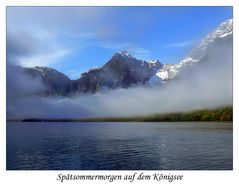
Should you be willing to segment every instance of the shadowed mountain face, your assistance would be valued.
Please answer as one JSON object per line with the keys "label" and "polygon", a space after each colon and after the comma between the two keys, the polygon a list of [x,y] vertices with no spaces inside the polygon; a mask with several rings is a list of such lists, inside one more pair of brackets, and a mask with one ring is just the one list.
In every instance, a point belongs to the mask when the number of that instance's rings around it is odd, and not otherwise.
{"label": "shadowed mountain face", "polygon": [[19,67],[19,70],[23,70],[18,72],[22,72],[31,78],[35,79],[39,79],[43,84],[45,88],[45,91],[42,93],[45,95],[64,95],[66,94],[66,90],[69,85],[71,82],[70,78],[54,69],[47,67],[41,67],[35,66],[37,67],[29,68],[23,68]]}
{"label": "shadowed mountain face", "polygon": [[127,88],[135,85],[144,84],[151,77],[156,73],[156,71],[162,67],[162,65],[159,61],[149,62],[138,60],[130,55],[126,52],[117,53],[102,67],[90,70],[82,74],[80,79],[76,80],[77,81],[72,82],[71,91],[78,92],[88,92],[92,93],[103,90],[108,89],[123,88]]}

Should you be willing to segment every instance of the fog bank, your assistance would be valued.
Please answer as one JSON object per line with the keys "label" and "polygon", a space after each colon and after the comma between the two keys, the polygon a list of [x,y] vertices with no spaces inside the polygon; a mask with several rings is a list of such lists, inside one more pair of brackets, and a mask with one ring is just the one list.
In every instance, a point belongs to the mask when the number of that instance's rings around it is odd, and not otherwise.
{"label": "fog bank", "polygon": [[15,71],[10,67],[7,68],[7,119],[36,118],[79,118],[88,117],[123,116],[144,115],[157,113],[174,112],[179,112],[205,108],[211,108],[228,105],[232,105],[232,44],[231,40],[222,44],[220,43],[209,50],[203,59],[197,64],[182,71],[177,78],[168,82],[164,86],[150,87],[138,87],[127,89],[117,89],[91,95],[83,95],[70,98],[66,97],[61,97],[53,98],[34,95],[37,91],[45,89],[40,80],[33,80],[25,76],[21,73]]}

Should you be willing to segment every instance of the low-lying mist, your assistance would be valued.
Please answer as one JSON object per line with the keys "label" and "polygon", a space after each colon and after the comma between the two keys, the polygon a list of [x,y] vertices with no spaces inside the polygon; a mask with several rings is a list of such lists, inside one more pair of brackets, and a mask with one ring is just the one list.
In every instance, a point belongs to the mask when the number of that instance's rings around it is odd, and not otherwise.
{"label": "low-lying mist", "polygon": [[201,61],[193,66],[189,67],[180,73],[177,78],[172,80],[161,86],[153,87],[137,87],[126,89],[122,89],[110,90],[106,92],[97,93],[92,95],[80,95],[72,97],[45,97],[33,95],[38,91],[44,88],[39,79],[34,81],[20,73],[13,71],[11,66],[7,66],[7,119],[37,118],[74,118],[97,117],[107,117],[143,115],[158,113],[173,112],[179,112],[205,108],[213,108],[228,105],[232,105],[232,43],[227,41],[227,44],[219,44],[208,50],[208,52]]}

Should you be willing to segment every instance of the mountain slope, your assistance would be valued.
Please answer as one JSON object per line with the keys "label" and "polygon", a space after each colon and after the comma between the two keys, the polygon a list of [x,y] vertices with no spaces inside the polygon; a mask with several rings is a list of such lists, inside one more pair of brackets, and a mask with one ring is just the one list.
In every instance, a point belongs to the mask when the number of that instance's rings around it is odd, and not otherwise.
{"label": "mountain slope", "polygon": [[82,74],[80,78],[72,83],[70,91],[78,92],[82,92],[87,93],[85,92],[95,93],[95,92],[107,89],[113,89],[121,87],[122,88],[126,88],[130,87],[134,85],[145,84],[145,82],[149,80],[156,72],[156,71],[162,67],[162,64],[158,60],[149,62],[138,60],[130,55],[129,53],[124,51],[125,52],[120,52],[113,55],[113,56],[106,64],[99,68],[89,70],[89,71]]}
{"label": "mountain slope", "polygon": [[165,81],[175,78],[178,74],[181,71],[199,62],[205,57],[211,48],[221,40],[222,41],[228,39],[232,39],[233,31],[233,21],[234,20],[230,19],[221,23],[213,32],[206,36],[206,37],[199,45],[199,46],[192,50],[190,54],[187,57],[176,64],[167,64],[162,67],[162,69],[158,70],[155,75],[151,77],[147,83],[148,85],[152,86],[165,83]]}
{"label": "mountain slope", "polygon": [[45,94],[50,95],[62,95],[66,94],[66,91],[65,91],[67,87],[70,83],[71,82],[70,78],[65,75],[62,73],[54,69],[47,67],[43,67],[35,66],[37,67],[29,68],[22,68],[22,71],[29,76],[35,79],[36,78],[40,79],[40,80],[43,84],[45,86],[46,90]]}

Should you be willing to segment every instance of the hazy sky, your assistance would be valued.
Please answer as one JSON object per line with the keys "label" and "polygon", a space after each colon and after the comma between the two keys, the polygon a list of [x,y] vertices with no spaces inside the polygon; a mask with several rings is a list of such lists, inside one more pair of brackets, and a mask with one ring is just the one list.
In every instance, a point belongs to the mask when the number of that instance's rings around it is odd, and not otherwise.
{"label": "hazy sky", "polygon": [[127,50],[136,58],[148,60],[151,59],[158,59],[163,63],[174,63],[185,57],[193,47],[209,33],[213,31],[221,22],[232,17],[232,7],[7,7],[7,46],[8,62],[24,66],[47,66],[55,68],[74,79],[79,78],[80,74],[88,69],[96,66],[100,66],[107,62],[116,51]]}

